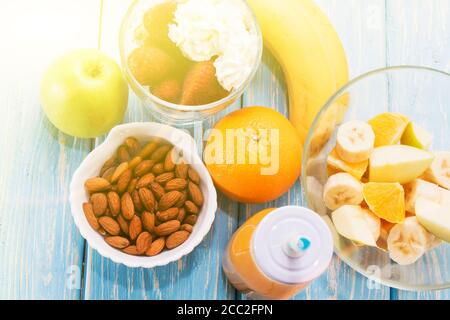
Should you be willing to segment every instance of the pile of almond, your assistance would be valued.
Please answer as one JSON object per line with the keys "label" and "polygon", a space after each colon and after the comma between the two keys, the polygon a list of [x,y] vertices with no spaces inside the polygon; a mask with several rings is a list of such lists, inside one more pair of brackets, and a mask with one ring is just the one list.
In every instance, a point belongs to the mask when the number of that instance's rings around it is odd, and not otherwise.
{"label": "pile of almond", "polygon": [[130,137],[118,148],[116,154],[105,162],[98,176],[87,180],[85,184],[85,188],[89,195],[90,201],[83,204],[83,210],[90,225],[101,234],[109,245],[131,255],[141,255],[154,256],[162,252],[165,248],[169,250],[176,248],[188,239],[196,222],[204,200],[200,185],[200,178],[198,173],[190,166],[183,161],[175,147],[166,141],[158,138],[149,141],[142,148],[137,139]]}

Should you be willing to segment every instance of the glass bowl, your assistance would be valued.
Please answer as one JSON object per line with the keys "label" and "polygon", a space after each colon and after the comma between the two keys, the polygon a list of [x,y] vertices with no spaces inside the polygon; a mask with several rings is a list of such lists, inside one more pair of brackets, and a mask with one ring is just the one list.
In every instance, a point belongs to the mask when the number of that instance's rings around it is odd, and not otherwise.
{"label": "glass bowl", "polygon": [[[162,122],[174,125],[189,125],[204,120],[213,115],[221,111],[239,99],[253,78],[261,62],[263,47],[263,43],[260,29],[255,16],[252,14],[252,20],[257,37],[257,48],[256,52],[257,56],[251,72],[243,84],[238,89],[233,89],[229,95],[222,99],[209,104],[194,106],[181,105],[168,102],[161,99],[153,95],[147,87],[141,85],[133,76],[128,66],[127,58],[131,51],[137,47],[136,39],[136,30],[142,24],[144,13],[151,7],[166,1],[164,0],[139,0],[133,2],[130,6],[123,20],[120,31],[119,46],[121,62],[126,78],[132,89],[141,100],[144,106],[149,109],[156,119]],[[252,12],[246,2],[242,0],[245,5],[251,13]]]}
{"label": "glass bowl", "polygon": [[388,111],[403,113],[433,134],[433,144],[429,150],[450,150],[449,132],[450,128],[450,74],[429,68],[410,66],[397,66],[371,71],[351,81],[332,96],[318,114],[310,129],[305,145],[302,172],[302,183],[305,197],[310,208],[322,215],[332,228],[335,238],[335,253],[352,268],[370,279],[395,288],[414,291],[450,288],[450,244],[444,242],[436,248],[428,252],[414,264],[405,266],[396,263],[390,259],[388,253],[380,249],[366,246],[358,246],[337,234],[328,215],[329,213],[322,200],[322,190],[327,178],[326,156],[335,146],[336,133],[340,123],[350,120],[368,120],[378,114]]}

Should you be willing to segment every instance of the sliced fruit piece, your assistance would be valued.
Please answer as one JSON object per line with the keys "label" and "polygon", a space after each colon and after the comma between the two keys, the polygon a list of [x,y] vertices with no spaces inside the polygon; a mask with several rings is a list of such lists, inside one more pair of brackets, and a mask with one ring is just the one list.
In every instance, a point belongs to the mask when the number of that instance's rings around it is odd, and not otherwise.
{"label": "sliced fruit piece", "polygon": [[431,181],[449,190],[450,190],[450,151],[444,152],[434,152],[434,159],[431,164],[429,168],[425,173],[426,178]]}
{"label": "sliced fruit piece", "polygon": [[450,208],[441,205],[429,200],[425,198],[417,198],[415,212],[416,210],[416,216],[421,225],[423,225],[428,231],[432,233],[437,237],[447,242],[450,242]]}
{"label": "sliced fruit piece", "polygon": [[227,96],[229,92],[222,88],[222,87],[217,80],[216,75],[216,70],[212,61],[205,61],[194,64],[187,74],[183,85],[181,101],[181,105],[203,105],[217,101]]}
{"label": "sliced fruit piece", "polygon": [[420,225],[415,217],[408,217],[403,223],[397,224],[390,230],[387,242],[389,255],[391,259],[401,265],[408,265],[417,261],[426,251],[428,247],[428,240],[427,231]]}
{"label": "sliced fruit piece", "polygon": [[399,145],[394,145],[375,148],[369,160],[369,179],[373,182],[398,182],[402,184],[412,181],[424,173],[430,165],[433,160],[433,155],[429,152],[409,146]]}
{"label": "sliced fruit piece", "polygon": [[388,221],[381,219],[380,231],[380,235],[377,241],[377,247],[387,252],[388,250],[387,243],[387,239],[389,235],[390,231],[396,224],[388,222]]}
{"label": "sliced fruit piece", "polygon": [[350,121],[341,125],[337,131],[336,146],[336,151],[340,158],[351,163],[358,163],[369,159],[369,157],[373,149],[375,137],[374,133],[369,124],[362,121]]}
{"label": "sliced fruit piece", "polygon": [[307,195],[308,205],[316,212],[320,215],[327,215],[327,209],[324,204],[323,197],[323,192],[324,186],[313,176],[307,176],[306,181],[308,191]]}
{"label": "sliced fruit piece", "polygon": [[421,149],[427,150],[431,146],[432,142],[432,135],[422,127],[411,121],[407,126],[401,138],[401,144],[407,145]]}
{"label": "sliced fruit piece", "polygon": [[331,213],[334,225],[338,233],[344,237],[357,243],[372,246],[376,246],[376,240],[373,235],[373,228],[368,221],[373,218],[367,218],[368,210],[364,209],[359,206],[351,205],[345,205]]}
{"label": "sliced fruit piece", "polygon": [[361,183],[351,175],[347,173],[337,173],[337,174],[330,176],[327,182],[324,187],[323,198],[325,204],[330,210],[334,210],[344,205],[348,204],[352,205],[356,205],[360,204],[363,200],[363,196],[362,192],[363,188]]}
{"label": "sliced fruit piece", "polygon": [[330,153],[327,158],[327,162],[328,166],[332,168],[336,171],[341,171],[349,173],[357,179],[360,180],[366,171],[368,166],[368,160],[362,161],[363,162],[353,163],[347,162],[340,158],[338,154],[334,148]]}
{"label": "sliced fruit piece", "polygon": [[375,134],[375,147],[397,144],[400,140],[409,122],[408,118],[401,114],[388,112],[380,114],[368,121],[372,128]]}
{"label": "sliced fruit piece", "polygon": [[404,186],[405,194],[405,207],[408,212],[415,213],[415,207],[417,199],[421,197],[439,204],[450,207],[450,191],[440,187],[433,183],[421,179],[417,179],[409,183]]}
{"label": "sliced fruit piece", "polygon": [[371,211],[379,217],[392,223],[399,223],[404,221],[405,217],[405,212],[404,191],[402,186],[398,183],[376,183],[370,182],[363,185],[363,191],[364,199]]}

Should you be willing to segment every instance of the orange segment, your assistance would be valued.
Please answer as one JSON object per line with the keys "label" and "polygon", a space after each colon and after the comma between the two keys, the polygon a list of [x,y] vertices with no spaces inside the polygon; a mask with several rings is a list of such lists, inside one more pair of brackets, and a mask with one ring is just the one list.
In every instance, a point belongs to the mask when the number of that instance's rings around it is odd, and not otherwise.
{"label": "orange segment", "polygon": [[[356,163],[350,163],[345,161],[340,158],[335,149],[333,149],[330,153],[327,158],[327,166],[339,172],[340,171],[346,172],[350,174],[356,178],[356,179],[360,180],[366,171],[368,166],[368,160],[362,162]],[[332,171],[334,170],[329,170]]]}
{"label": "orange segment", "polygon": [[371,211],[375,213],[379,217],[391,223],[400,223],[404,221],[405,217],[405,200],[403,187],[398,183],[376,183],[372,182],[370,183],[366,183],[363,188],[363,192],[364,198]]}
{"label": "orange segment", "polygon": [[397,144],[400,140],[407,126],[410,121],[407,117],[401,114],[397,113],[392,113],[388,112],[380,114],[368,121],[372,128],[375,134],[375,147]]}

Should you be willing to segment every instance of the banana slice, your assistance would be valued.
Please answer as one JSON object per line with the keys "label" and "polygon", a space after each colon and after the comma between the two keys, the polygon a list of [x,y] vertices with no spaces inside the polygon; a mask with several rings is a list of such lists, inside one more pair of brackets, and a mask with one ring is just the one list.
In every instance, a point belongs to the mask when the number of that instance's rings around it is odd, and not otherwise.
{"label": "banana slice", "polygon": [[375,135],[371,126],[365,122],[359,121],[349,121],[340,126],[337,133],[336,150],[339,156],[344,160],[351,163],[358,163],[369,159],[371,153],[374,147]]}
{"label": "banana slice", "polygon": [[331,210],[335,210],[344,205],[359,205],[363,200],[363,187],[360,181],[359,181],[348,173],[338,173],[329,177],[327,182],[324,187],[323,195],[323,199],[327,207]]}
{"label": "banana slice", "polygon": [[322,216],[327,214],[327,209],[322,198],[324,186],[313,176],[307,176],[306,181],[308,193],[307,191],[307,200],[310,207],[317,213]]}
{"label": "banana slice", "polygon": [[418,260],[426,251],[430,247],[428,231],[420,225],[416,217],[407,217],[403,223],[395,225],[391,230],[387,239],[387,245],[390,258],[394,261],[401,265],[407,265],[412,264]]}
{"label": "banana slice", "polygon": [[425,174],[426,178],[431,181],[449,190],[450,190],[450,152],[434,152],[435,157],[431,165]]}
{"label": "banana slice", "polygon": [[426,199],[437,203],[441,203],[441,199],[444,195],[444,193],[450,193],[450,192],[434,184],[421,179],[417,179],[409,183],[404,186],[405,194],[405,205],[406,211],[411,213],[415,213],[415,206],[416,200],[420,197],[426,198]]}

